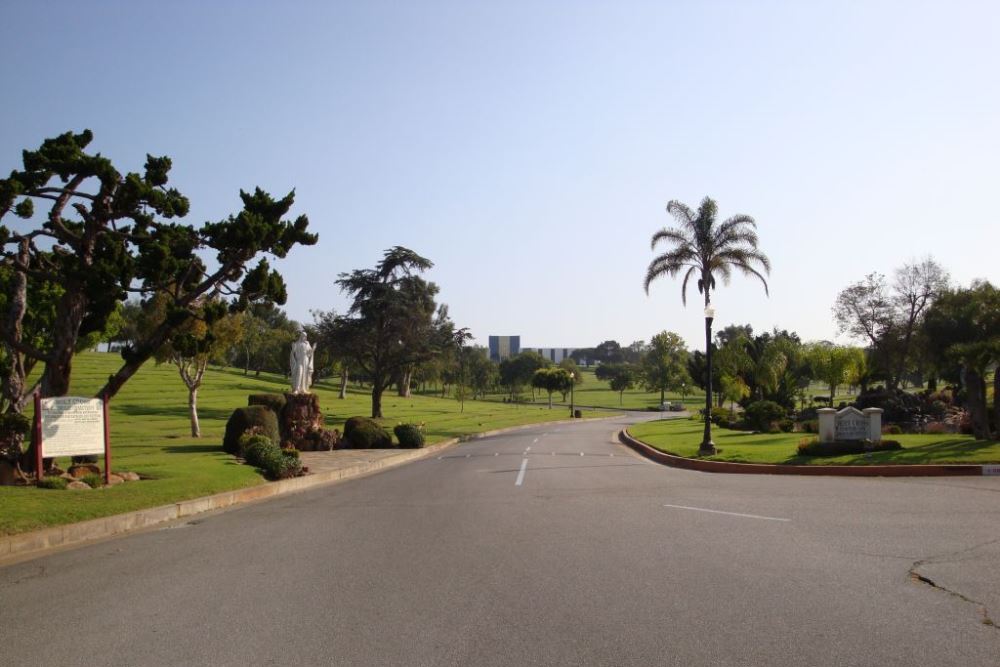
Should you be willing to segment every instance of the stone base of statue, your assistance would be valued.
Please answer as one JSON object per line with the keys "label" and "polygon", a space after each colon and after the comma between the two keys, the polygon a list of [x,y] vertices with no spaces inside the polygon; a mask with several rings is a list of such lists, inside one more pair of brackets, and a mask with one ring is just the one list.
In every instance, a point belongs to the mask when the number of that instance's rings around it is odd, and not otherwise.
{"label": "stone base of statue", "polygon": [[279,416],[279,425],[283,447],[293,447],[300,451],[327,451],[337,448],[340,442],[340,433],[335,430],[328,430],[323,427],[324,417],[320,410],[318,396],[313,393],[284,393],[285,403]]}

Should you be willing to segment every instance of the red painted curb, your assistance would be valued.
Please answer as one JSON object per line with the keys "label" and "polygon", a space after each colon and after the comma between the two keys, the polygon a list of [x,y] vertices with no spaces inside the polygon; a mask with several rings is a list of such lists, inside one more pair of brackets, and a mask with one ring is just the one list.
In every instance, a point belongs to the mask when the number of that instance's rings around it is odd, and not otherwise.
{"label": "red painted curb", "polygon": [[817,465],[755,464],[714,461],[681,457],[663,452],[631,436],[625,429],[619,433],[619,440],[647,458],[671,467],[715,473],[748,474],[822,475],[831,476],[883,477],[938,476],[982,476],[984,466],[969,464],[954,464],[874,465],[859,466],[841,465]]}

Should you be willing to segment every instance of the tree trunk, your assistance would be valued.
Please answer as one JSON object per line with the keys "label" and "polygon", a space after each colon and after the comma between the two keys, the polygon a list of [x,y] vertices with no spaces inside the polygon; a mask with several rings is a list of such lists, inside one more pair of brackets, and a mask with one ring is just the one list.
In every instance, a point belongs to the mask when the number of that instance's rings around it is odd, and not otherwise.
{"label": "tree trunk", "polygon": [[549,392],[548,397],[548,408],[551,409],[552,409],[552,394],[553,393]]}
{"label": "tree trunk", "polygon": [[57,397],[66,395],[69,388],[73,357],[81,323],[86,312],[87,300],[85,294],[78,289],[73,289],[63,294],[57,306],[55,320],[53,325],[51,354],[46,364],[41,383],[41,389],[43,397]]}
{"label": "tree trunk", "polygon": [[341,371],[340,389],[338,397],[340,399],[344,399],[346,398],[348,382],[349,382],[349,372],[346,367]]}
{"label": "tree trunk", "polygon": [[201,434],[199,420],[197,410],[197,397],[198,387],[189,388],[188,403],[192,437],[196,438],[200,438]]}
{"label": "tree trunk", "polygon": [[976,439],[989,439],[989,430],[985,399],[985,380],[977,371],[966,367],[966,379],[968,402],[973,434]]}
{"label": "tree trunk", "polygon": [[1000,365],[998,365],[994,371],[993,385],[994,395],[993,400],[994,432],[994,439],[1000,439]]}
{"label": "tree trunk", "polygon": [[662,386],[660,392],[660,404],[662,407],[662,405],[665,401],[665,390]]}
{"label": "tree trunk", "polygon": [[371,396],[372,402],[372,406],[371,415],[373,419],[383,417],[382,410],[382,397],[383,389],[380,388],[380,383],[374,381],[372,388]]}
{"label": "tree trunk", "polygon": [[[23,355],[9,343],[21,343],[23,335],[23,320],[27,305],[27,275],[20,271],[13,271],[9,297],[10,301],[5,325],[7,340],[3,343],[8,365],[6,377],[3,378],[2,394],[8,410],[18,413],[22,413],[26,400],[24,389],[26,373]],[[25,238],[20,244],[18,261],[26,266],[29,258],[29,241]]]}
{"label": "tree trunk", "polygon": [[399,397],[409,398],[411,395],[411,391],[410,387],[412,374],[412,370],[408,369],[401,372],[400,378],[397,387]]}

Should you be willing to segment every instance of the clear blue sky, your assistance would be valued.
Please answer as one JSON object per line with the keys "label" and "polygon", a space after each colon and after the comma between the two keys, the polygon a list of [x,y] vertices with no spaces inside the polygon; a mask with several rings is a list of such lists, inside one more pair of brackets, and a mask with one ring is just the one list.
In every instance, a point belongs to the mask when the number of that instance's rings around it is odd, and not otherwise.
{"label": "clear blue sky", "polygon": [[762,248],[774,262],[769,299],[757,283],[738,277],[717,295],[718,322],[794,329],[805,339],[833,338],[831,306],[840,288],[872,271],[890,272],[906,260],[932,254],[963,285],[978,277],[998,282],[998,157],[1000,153],[1000,4],[993,2],[354,2],[2,2],[0,6],[0,171],[16,167],[21,150],[65,130],[93,129],[96,148],[126,169],[139,169],[147,152],[174,158],[173,183],[192,199],[191,222],[217,219],[238,209],[237,189],[259,185],[278,195],[296,188],[296,213],[307,213],[321,242],[295,251],[279,265],[289,284],[288,314],[308,322],[310,309],[343,309],[347,300],[332,286],[338,272],[374,265],[385,248],[409,246],[437,263],[427,277],[437,282],[454,319],[484,343],[489,334],[519,334],[529,346],[587,346],[612,337],[627,344],[668,328],[703,346],[698,301],[682,309],[679,281],[663,280],[646,296],[641,287],[653,231],[670,222],[663,208],[670,198],[696,205],[705,194],[717,199],[722,216],[744,212],[757,217]]}

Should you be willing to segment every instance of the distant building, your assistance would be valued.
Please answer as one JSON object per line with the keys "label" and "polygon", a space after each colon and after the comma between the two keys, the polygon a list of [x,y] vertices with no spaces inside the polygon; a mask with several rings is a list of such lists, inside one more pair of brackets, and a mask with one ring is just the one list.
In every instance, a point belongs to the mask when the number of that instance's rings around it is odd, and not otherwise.
{"label": "distant building", "polygon": [[489,336],[489,356],[492,361],[499,362],[516,355],[520,353],[520,336]]}
{"label": "distant building", "polygon": [[554,363],[558,363],[570,356],[577,348],[524,348],[524,351],[530,351],[535,352]]}

